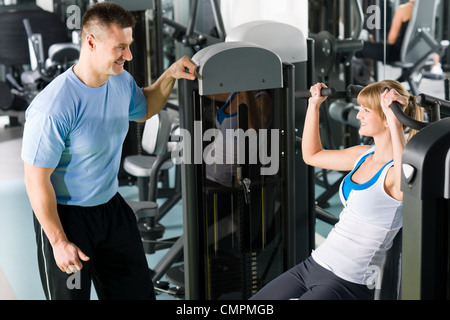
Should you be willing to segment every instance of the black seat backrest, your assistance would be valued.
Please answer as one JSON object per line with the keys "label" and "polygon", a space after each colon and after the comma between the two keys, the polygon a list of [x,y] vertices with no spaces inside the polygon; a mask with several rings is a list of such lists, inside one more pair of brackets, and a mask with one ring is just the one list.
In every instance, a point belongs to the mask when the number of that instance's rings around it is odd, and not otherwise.
{"label": "black seat backrest", "polygon": [[430,45],[422,38],[418,36],[420,32],[419,30],[423,30],[429,33],[433,38],[435,35],[435,27],[437,10],[440,0],[416,0],[414,4],[413,11],[405,35],[401,51],[401,57],[400,61],[403,63],[409,63],[414,64],[428,54],[432,53]]}
{"label": "black seat backrest", "polygon": [[70,42],[66,25],[61,20],[56,14],[43,10],[10,10],[0,12],[0,44],[0,64],[8,66],[26,64],[30,64],[30,59],[27,36],[23,22],[23,19],[28,18],[32,29],[33,33],[39,33],[42,35],[45,60],[47,57],[49,48],[53,43]]}

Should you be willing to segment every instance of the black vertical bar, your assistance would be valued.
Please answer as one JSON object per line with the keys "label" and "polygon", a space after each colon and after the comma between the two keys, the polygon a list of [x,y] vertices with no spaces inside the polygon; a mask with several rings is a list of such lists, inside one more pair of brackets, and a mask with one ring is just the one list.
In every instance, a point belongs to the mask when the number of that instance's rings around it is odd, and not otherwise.
{"label": "black vertical bar", "polygon": [[156,69],[157,67],[156,73],[158,77],[164,72],[164,60],[163,37],[163,18],[162,5],[161,0],[153,0],[155,13],[153,17],[155,21],[156,37],[156,53],[154,58],[156,59]]}
{"label": "black vertical bar", "polygon": [[190,147],[190,153],[191,157],[185,161],[190,163],[181,163],[181,175],[183,214],[184,257],[189,257],[184,259],[185,285],[185,296],[187,300],[203,299],[200,294],[205,291],[200,289],[201,285],[200,276],[200,262],[198,231],[198,218],[199,206],[197,197],[198,195],[198,188],[196,166],[193,162],[194,154],[194,123],[195,119],[194,114],[194,103],[193,82],[186,80],[179,80],[179,88],[180,106],[179,110],[180,118],[180,126],[188,132],[191,136],[191,146],[184,145],[185,148]]}
{"label": "black vertical bar", "polygon": [[285,232],[284,242],[285,252],[285,268],[292,268],[297,262],[295,258],[296,254],[295,215],[295,196],[293,191],[295,188],[295,144],[296,140],[295,131],[295,77],[294,73],[295,69],[294,65],[283,62],[284,101],[282,108],[282,115],[281,120],[282,124],[281,129],[282,130],[281,137],[284,141],[282,151],[280,163],[284,163],[282,167],[285,171],[282,176],[284,183],[282,196],[285,207],[285,224],[284,228]]}
{"label": "black vertical bar", "polygon": [[450,82],[448,78],[447,77],[444,81],[445,91],[445,100],[450,100]]}

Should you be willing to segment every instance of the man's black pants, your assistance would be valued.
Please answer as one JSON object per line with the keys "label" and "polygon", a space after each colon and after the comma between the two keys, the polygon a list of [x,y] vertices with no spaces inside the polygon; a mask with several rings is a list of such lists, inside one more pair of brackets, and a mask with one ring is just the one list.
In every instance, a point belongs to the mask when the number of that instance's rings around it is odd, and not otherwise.
{"label": "man's black pants", "polygon": [[39,223],[34,215],[39,268],[42,283],[46,298],[52,300],[72,299],[90,300],[91,281],[92,279],[99,299],[155,299],[155,295],[148,265],[134,214],[120,194],[116,194],[111,200],[104,204],[93,207],[86,207],[63,205],[58,205],[58,211],[60,219],[68,240],[80,248],[91,259],[87,261],[82,261],[83,267],[81,271],[74,274],[63,273],[56,264],[51,246]]}

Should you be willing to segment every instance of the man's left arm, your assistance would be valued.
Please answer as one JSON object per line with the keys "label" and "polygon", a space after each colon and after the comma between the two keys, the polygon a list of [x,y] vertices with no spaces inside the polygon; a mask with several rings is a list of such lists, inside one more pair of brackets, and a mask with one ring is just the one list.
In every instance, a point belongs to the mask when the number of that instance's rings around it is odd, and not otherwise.
{"label": "man's left arm", "polygon": [[196,76],[197,65],[187,56],[184,56],[169,67],[153,84],[143,89],[145,95],[147,100],[147,112],[145,116],[136,122],[143,122],[159,112],[164,107],[175,84],[175,81],[182,78],[190,80],[194,80]]}

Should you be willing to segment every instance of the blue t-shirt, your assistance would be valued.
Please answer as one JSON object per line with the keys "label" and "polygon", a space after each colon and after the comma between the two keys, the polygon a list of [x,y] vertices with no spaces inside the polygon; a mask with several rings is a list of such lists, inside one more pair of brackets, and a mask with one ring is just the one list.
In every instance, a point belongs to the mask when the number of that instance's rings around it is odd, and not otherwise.
{"label": "blue t-shirt", "polygon": [[146,98],[129,73],[125,71],[120,75],[112,75],[104,85],[98,88],[93,88],[85,85],[70,68],[59,76],[37,95],[26,111],[26,119],[23,138],[22,159],[31,165],[46,168],[55,168],[51,180],[59,204],[85,206],[94,206],[108,202],[118,192],[118,181],[117,177],[120,166],[122,146],[129,127],[129,121],[138,120],[146,115]]}

